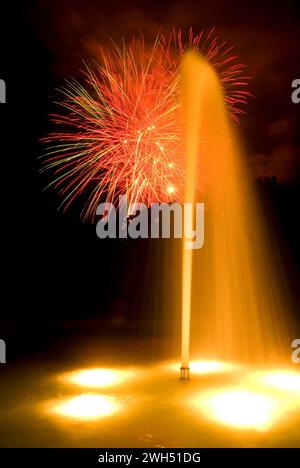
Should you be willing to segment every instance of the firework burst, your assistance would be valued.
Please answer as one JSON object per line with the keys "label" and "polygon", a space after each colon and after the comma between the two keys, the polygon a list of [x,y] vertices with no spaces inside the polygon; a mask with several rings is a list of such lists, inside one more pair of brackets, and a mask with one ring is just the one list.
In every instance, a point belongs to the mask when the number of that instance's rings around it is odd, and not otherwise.
{"label": "firework burst", "polygon": [[201,33],[195,36],[191,29],[187,42],[183,41],[181,32],[174,32],[167,38],[162,35],[158,36],[152,47],[146,47],[143,37],[132,40],[130,44],[119,46],[114,43],[110,49],[99,48],[100,54],[99,62],[84,65],[82,85],[76,80],[66,81],[66,85],[60,90],[63,97],[58,104],[61,112],[51,115],[51,119],[58,129],[42,140],[48,145],[43,160],[42,171],[50,171],[54,178],[49,185],[58,189],[62,199],[61,207],[66,210],[76,198],[82,195],[87,198],[81,213],[84,220],[93,220],[99,202],[115,203],[120,195],[126,195],[129,205],[140,201],[148,206],[152,203],[180,200],[184,183],[184,160],[182,148],[179,94],[179,67],[182,54],[189,47],[197,48],[216,69],[220,78],[229,110],[233,119],[238,121],[248,97],[247,84],[249,79],[244,73],[244,65],[239,63],[231,48],[217,37],[213,37],[213,30],[208,34]]}

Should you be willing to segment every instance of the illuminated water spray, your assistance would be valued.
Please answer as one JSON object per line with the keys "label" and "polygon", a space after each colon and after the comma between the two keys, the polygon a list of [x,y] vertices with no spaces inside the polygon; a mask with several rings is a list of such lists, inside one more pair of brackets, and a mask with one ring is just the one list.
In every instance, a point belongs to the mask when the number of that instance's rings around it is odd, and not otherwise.
{"label": "illuminated water spray", "polygon": [[[206,75],[206,69],[209,68],[208,64],[202,59],[198,53],[192,50],[185,54],[182,61],[181,76],[182,81],[181,96],[183,106],[184,134],[186,161],[186,180],[184,201],[193,204],[195,200],[195,190],[196,174],[198,154],[198,140],[204,82]],[[189,378],[189,358],[190,324],[191,300],[192,278],[192,270],[193,250],[186,247],[186,240],[184,237],[183,242],[182,285],[182,354],[181,379]],[[185,218],[189,225],[193,225],[194,214],[192,210],[189,214],[189,219]]]}
{"label": "illuminated water spray", "polygon": [[[191,50],[183,56],[181,71],[181,95],[183,111],[186,172],[185,202],[198,201],[195,188],[199,161],[201,171],[205,173],[205,242],[201,252],[186,249],[186,239],[183,240],[182,289],[182,355],[181,378],[189,378],[190,318],[193,312],[193,329],[198,351],[210,358],[269,361],[278,362],[286,334],[284,322],[280,317],[286,306],[277,272],[280,271],[270,248],[270,241],[250,179],[239,150],[226,109],[221,83],[213,67],[195,50]],[[287,354],[290,347],[286,344]]]}

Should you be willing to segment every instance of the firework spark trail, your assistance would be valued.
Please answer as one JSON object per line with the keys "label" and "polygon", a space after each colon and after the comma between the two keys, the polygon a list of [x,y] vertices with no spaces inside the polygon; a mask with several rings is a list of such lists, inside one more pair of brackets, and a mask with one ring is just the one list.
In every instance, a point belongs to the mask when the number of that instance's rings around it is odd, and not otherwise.
{"label": "firework spark trail", "polygon": [[65,211],[78,196],[83,194],[87,199],[82,211],[83,220],[93,220],[99,202],[115,203],[120,195],[126,195],[129,204],[144,203],[148,206],[152,203],[182,200],[182,191],[184,184],[184,157],[181,144],[181,125],[179,97],[179,76],[178,71],[182,55],[187,48],[196,47],[217,70],[223,87],[229,110],[233,119],[238,122],[240,114],[244,112],[240,105],[246,104],[249,93],[246,88],[249,78],[244,73],[244,66],[237,61],[237,56],[231,55],[232,49],[217,37],[212,39],[213,33],[194,35],[191,29],[187,42],[183,41],[181,32],[174,31],[168,38],[160,34],[151,48],[147,48],[143,38],[133,39],[127,47],[124,42],[121,47],[113,43],[110,50],[100,49],[100,62],[92,65],[86,64],[83,72],[84,85],[75,80],[67,81],[61,91],[63,98],[58,104],[61,109],[60,113],[52,114],[51,119],[58,129],[42,140],[49,145],[43,158],[42,171],[51,171],[54,180],[47,186],[57,188],[62,198],[61,206]]}

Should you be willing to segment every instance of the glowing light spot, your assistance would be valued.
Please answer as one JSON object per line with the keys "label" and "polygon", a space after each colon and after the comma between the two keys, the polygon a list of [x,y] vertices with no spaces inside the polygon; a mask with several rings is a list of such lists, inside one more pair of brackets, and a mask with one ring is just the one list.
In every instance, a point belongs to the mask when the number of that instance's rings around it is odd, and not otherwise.
{"label": "glowing light spot", "polygon": [[236,367],[232,364],[226,363],[220,361],[206,360],[198,360],[194,361],[190,361],[190,370],[195,374],[204,374],[213,373],[226,372],[234,369]]}
{"label": "glowing light spot", "polygon": [[128,140],[124,139],[126,140],[122,141],[126,144],[127,142],[128,144]]}
{"label": "glowing light spot", "polygon": [[91,369],[80,370],[67,375],[68,381],[74,384],[87,387],[92,387],[96,388],[109,386],[118,384],[128,379],[132,374],[132,372],[123,370],[122,371],[110,369],[95,368]]}
{"label": "glowing light spot", "polygon": [[167,187],[167,191],[169,194],[173,194],[175,191],[175,187],[171,185],[172,186],[169,186]]}
{"label": "glowing light spot", "polygon": [[83,394],[69,399],[67,399],[53,408],[54,412],[60,415],[72,418],[83,419],[91,420],[103,417],[108,416],[114,413],[118,410],[119,405],[113,397],[103,395],[87,394]]}
{"label": "glowing light spot", "polygon": [[286,390],[294,392],[300,392],[300,373],[295,372],[283,371],[276,371],[272,372],[269,372],[261,374],[260,380],[265,384],[282,390]]}
{"label": "glowing light spot", "polygon": [[173,163],[169,162],[171,163],[168,163],[168,167],[172,168],[174,166]]}
{"label": "glowing light spot", "polygon": [[201,400],[200,405],[202,410],[206,413],[208,417],[213,419],[223,424],[243,429],[248,429],[250,428],[262,431],[266,430],[271,426],[277,411],[277,402],[271,397],[257,393],[245,390],[235,390],[234,389],[214,393]]}
{"label": "glowing light spot", "polygon": [[[189,364],[191,375],[202,375],[218,373],[229,372],[237,369],[238,365],[231,363],[224,362],[220,361],[210,360],[192,360]],[[179,372],[180,367],[181,363],[173,363],[170,365],[169,363],[168,367],[177,372]]]}
{"label": "glowing light spot", "polygon": [[155,125],[152,125],[152,129],[155,129]]}

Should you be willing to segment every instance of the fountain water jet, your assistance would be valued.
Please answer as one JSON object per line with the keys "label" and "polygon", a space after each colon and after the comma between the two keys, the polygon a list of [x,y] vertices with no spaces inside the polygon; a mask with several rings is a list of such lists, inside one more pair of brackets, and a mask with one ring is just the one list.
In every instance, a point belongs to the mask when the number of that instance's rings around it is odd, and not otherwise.
{"label": "fountain water jet", "polygon": [[[197,167],[198,149],[198,139],[201,110],[203,80],[205,76],[203,72],[204,60],[199,59],[198,54],[194,51],[189,51],[184,57],[182,61],[181,75],[182,81],[182,94],[183,114],[185,133],[184,137],[186,156],[186,174],[185,195],[184,199],[186,203],[194,203],[195,199],[195,176]],[[182,288],[182,354],[181,379],[189,379],[189,374],[190,320],[192,277],[192,270],[193,250],[186,247],[186,239],[183,238]],[[193,211],[188,214],[191,219],[187,220],[192,227],[193,223]]]}
{"label": "fountain water jet", "polygon": [[216,72],[196,50],[190,50],[183,56],[181,70],[181,99],[183,111],[186,170],[185,202],[195,202],[198,195],[196,189],[197,169],[205,175],[205,243],[200,252],[186,249],[185,238],[182,245],[182,355],[181,378],[189,379],[190,322],[191,312],[198,315],[193,330],[197,337],[198,347],[209,358],[255,361],[277,363],[280,356],[288,354],[289,349],[284,321],[280,317],[286,305],[284,298],[278,263],[274,262],[275,253],[270,248],[270,240],[249,176],[239,152],[226,110],[221,86]]}

